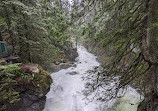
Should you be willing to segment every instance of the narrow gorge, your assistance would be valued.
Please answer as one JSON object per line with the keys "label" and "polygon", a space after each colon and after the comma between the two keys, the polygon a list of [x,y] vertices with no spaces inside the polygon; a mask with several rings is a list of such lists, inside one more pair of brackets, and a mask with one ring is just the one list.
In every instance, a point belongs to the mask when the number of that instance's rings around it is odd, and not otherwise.
{"label": "narrow gorge", "polygon": [[[49,92],[46,96],[47,98],[45,107],[43,111],[137,111],[138,104],[143,100],[143,97],[134,89],[129,86],[128,87],[126,92],[125,90],[125,95],[121,98],[116,98],[110,101],[106,102],[102,102],[96,99],[92,100],[88,100],[84,94],[85,86],[86,85],[88,81],[84,80],[83,78],[87,76],[89,70],[93,70],[93,68],[98,67],[101,65],[96,61],[97,57],[90,53],[82,46],[78,46],[78,50],[77,51],[79,56],[76,59],[76,67],[71,67],[67,69],[63,69],[57,72],[51,74],[53,81]],[[95,98],[95,91],[93,95]],[[96,97],[100,94],[97,94],[96,96]]]}

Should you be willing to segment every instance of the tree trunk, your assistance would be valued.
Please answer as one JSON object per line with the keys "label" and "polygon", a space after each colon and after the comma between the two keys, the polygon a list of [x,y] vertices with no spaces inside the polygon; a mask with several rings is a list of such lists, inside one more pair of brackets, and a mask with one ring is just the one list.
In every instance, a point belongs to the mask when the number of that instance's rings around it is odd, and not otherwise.
{"label": "tree trunk", "polygon": [[[19,54],[23,62],[26,63],[31,62],[31,61],[30,46],[28,42],[29,38],[28,27],[26,22],[27,18],[22,12],[19,13],[23,16],[24,20],[23,22],[21,19],[20,24],[23,24],[21,25],[23,26],[18,29],[22,28],[26,30],[23,30],[26,32],[19,32],[20,37],[19,38],[19,42],[20,50]],[[20,1],[23,2],[22,0]],[[30,1],[25,1],[28,2]]]}
{"label": "tree trunk", "polygon": [[13,36],[13,33],[11,29],[11,23],[8,11],[7,7],[3,5],[3,6],[5,13],[5,17],[8,28],[8,33],[9,31],[11,42],[11,44],[13,47],[12,53],[13,52],[14,54],[15,44]]}
{"label": "tree trunk", "polygon": [[3,37],[2,39],[1,31],[0,33],[0,41],[3,41]]}

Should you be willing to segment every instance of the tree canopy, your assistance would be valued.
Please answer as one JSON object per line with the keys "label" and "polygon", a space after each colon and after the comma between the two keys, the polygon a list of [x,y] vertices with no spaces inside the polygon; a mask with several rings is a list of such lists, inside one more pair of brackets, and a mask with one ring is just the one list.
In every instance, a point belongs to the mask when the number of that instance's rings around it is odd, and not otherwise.
{"label": "tree canopy", "polygon": [[[157,92],[157,88],[155,88],[155,84],[157,84],[157,72],[156,74],[157,66],[157,46],[158,42],[157,39],[158,35],[157,33],[158,29],[157,25],[158,19],[158,15],[157,17],[158,12],[156,10],[158,6],[157,4],[157,0],[98,0],[83,0],[77,4],[81,7],[77,11],[78,17],[78,21],[76,22],[76,26],[80,27],[80,32],[84,35],[82,35],[87,42],[86,43],[93,44],[93,48],[98,47],[104,52],[105,52],[109,59],[108,61],[104,61],[103,66],[103,71],[98,73],[97,76],[92,74],[92,81],[91,86],[92,84],[94,90],[92,92],[96,91],[99,86],[103,88],[106,84],[108,80],[116,80],[115,76],[119,76],[119,82],[115,86],[115,91],[113,92],[113,89],[110,90],[111,92],[110,98],[116,97],[116,94],[120,88],[124,88],[129,84],[131,84],[136,81],[138,82],[137,85],[141,85],[142,92],[146,92],[146,89],[148,89],[149,85],[143,86],[148,81],[144,78],[148,77],[151,81],[149,84],[153,86],[149,88],[153,91],[147,94],[152,96],[148,97],[150,98],[154,98]],[[147,107],[151,110],[155,109],[157,105],[149,105],[145,107]],[[102,92],[102,89],[99,93],[104,93],[103,100],[107,100],[105,98],[108,92]],[[149,99],[145,102],[150,101]],[[110,78],[107,80],[108,76]],[[114,95],[112,93],[116,93]],[[82,16],[79,15],[82,14]]]}

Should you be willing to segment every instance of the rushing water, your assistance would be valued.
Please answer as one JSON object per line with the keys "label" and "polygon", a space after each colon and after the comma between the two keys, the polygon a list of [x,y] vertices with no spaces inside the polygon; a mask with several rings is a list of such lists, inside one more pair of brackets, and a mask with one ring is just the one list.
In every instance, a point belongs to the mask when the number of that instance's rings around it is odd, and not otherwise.
{"label": "rushing water", "polygon": [[82,93],[82,90],[84,90],[84,85],[85,81],[82,80],[82,78],[86,73],[87,71],[92,69],[95,67],[100,65],[96,60],[96,56],[95,56],[87,51],[84,47],[80,46],[79,45],[78,50],[79,57],[77,58],[76,67],[71,67],[67,69],[63,69],[55,73],[51,74],[52,78],[53,78],[53,82],[51,86],[51,88],[47,95],[46,94],[47,98],[45,108],[43,111],[136,111],[138,103],[139,103],[139,95],[134,89],[130,88],[128,88],[128,90],[124,97],[119,100],[119,102],[111,102],[113,105],[107,109],[104,105],[99,105],[101,104],[93,100],[91,103],[87,104],[85,104],[86,102]]}

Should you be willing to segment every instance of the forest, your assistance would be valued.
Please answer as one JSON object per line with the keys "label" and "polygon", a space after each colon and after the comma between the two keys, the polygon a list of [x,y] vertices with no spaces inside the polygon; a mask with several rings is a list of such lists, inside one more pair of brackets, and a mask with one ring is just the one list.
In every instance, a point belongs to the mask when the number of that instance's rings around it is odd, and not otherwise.
{"label": "forest", "polygon": [[158,26],[158,0],[32,0],[0,0],[0,85],[0,111],[158,111]]}

